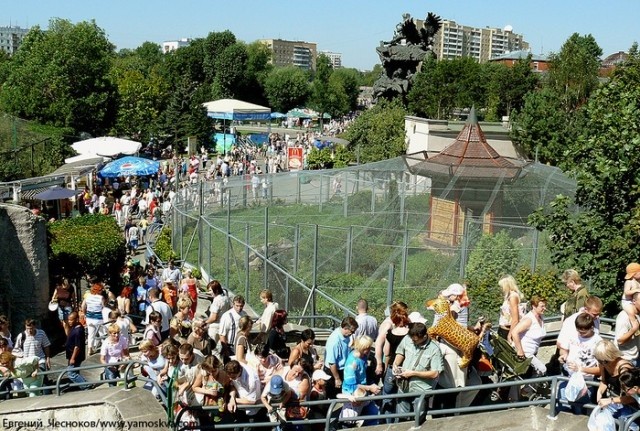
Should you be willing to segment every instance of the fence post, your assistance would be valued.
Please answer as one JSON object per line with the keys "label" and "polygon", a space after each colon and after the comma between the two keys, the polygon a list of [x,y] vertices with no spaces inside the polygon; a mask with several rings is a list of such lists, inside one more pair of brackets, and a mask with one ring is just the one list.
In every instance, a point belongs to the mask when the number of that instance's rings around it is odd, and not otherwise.
{"label": "fence post", "polygon": [[[318,259],[319,237],[319,226],[316,224],[314,227],[314,246],[313,257],[312,280],[311,305],[312,309],[312,315],[315,316],[316,306],[315,298],[316,294],[317,284],[317,271]],[[312,327],[316,327],[315,317],[312,320]]]}
{"label": "fence post", "polygon": [[408,254],[409,244],[409,229],[407,224],[405,224],[403,239],[402,262],[401,280],[404,282],[406,281],[407,269]]}
{"label": "fence post", "polygon": [[299,204],[301,203],[301,178],[300,171],[298,171],[296,177],[296,203]]}
{"label": "fence post", "polygon": [[[225,272],[225,287],[229,289],[230,279],[231,253],[231,229],[230,225],[231,219],[231,199],[227,197],[227,222],[226,237]],[[224,193],[223,195],[223,203],[224,201]]]}
{"label": "fence post", "polygon": [[294,233],[294,247],[293,270],[293,275],[297,275],[298,270],[299,254],[300,232],[300,225],[296,223]]}
{"label": "fence post", "polygon": [[465,228],[463,234],[461,249],[459,275],[460,279],[463,280],[465,275],[465,269],[467,258],[469,242],[469,238],[471,226],[471,220],[466,220],[465,224]]}
{"label": "fence post", "polygon": [[324,175],[319,175],[320,180],[320,184],[318,198],[319,196],[319,212],[322,212],[323,196],[323,189]]}
{"label": "fence post", "polygon": [[353,231],[353,226],[349,226],[348,230],[347,231],[346,258],[345,267],[345,271],[347,274],[351,274],[352,249]]}
{"label": "fence post", "polygon": [[531,262],[531,272],[534,273],[536,269],[537,264],[537,260],[539,241],[539,233],[537,229],[533,228],[534,229],[533,238],[533,242],[532,240],[533,246]]}
{"label": "fence post", "polygon": [[376,191],[376,180],[375,177],[372,181],[372,185],[371,204],[370,210],[373,215],[375,212],[375,203],[376,195],[375,197]]}
{"label": "fence post", "polygon": [[264,253],[265,259],[264,257],[263,276],[263,288],[268,290],[268,276],[269,254],[269,247],[268,243],[269,239],[269,215],[268,213],[269,207],[266,205],[264,215],[264,233],[265,237],[264,242]]}
{"label": "fence post", "polygon": [[342,192],[343,202],[343,217],[347,218],[348,216],[348,198],[347,198],[349,194],[348,189],[348,176],[346,170],[343,175],[344,177],[343,181],[344,189]]}
{"label": "fence post", "polygon": [[405,207],[405,201],[406,185],[404,175],[402,175],[401,189],[400,192],[400,218],[399,222],[401,225],[404,221]]}
{"label": "fence post", "polygon": [[393,300],[394,281],[395,267],[395,266],[392,262],[389,266],[388,278],[387,299],[387,307],[390,307]]}
{"label": "fence post", "polygon": [[250,283],[250,274],[249,259],[250,251],[249,253],[250,247],[250,227],[249,223],[245,223],[245,298],[249,298],[250,292],[249,293]]}
{"label": "fence post", "polygon": [[209,236],[209,243],[208,264],[208,273],[210,278],[213,278],[212,269],[212,261],[213,255],[212,257],[213,252],[212,241],[212,234],[213,230],[211,226],[209,224],[208,228]]}

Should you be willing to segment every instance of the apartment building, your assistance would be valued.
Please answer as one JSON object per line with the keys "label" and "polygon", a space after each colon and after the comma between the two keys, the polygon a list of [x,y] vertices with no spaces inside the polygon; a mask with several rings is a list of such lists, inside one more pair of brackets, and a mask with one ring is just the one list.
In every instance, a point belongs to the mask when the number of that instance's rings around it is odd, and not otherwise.
{"label": "apartment building", "polygon": [[0,49],[12,56],[18,49],[22,43],[24,38],[29,31],[29,29],[27,29],[15,26],[10,26],[6,27],[0,27]]}
{"label": "apartment building", "polygon": [[[523,40],[523,36],[513,32],[512,26],[507,26],[503,29],[486,27],[480,28],[463,25],[451,20],[443,20],[441,28],[435,36],[433,49],[438,59],[451,59],[463,57],[475,58],[479,62],[485,62],[493,58],[509,52],[529,49],[529,43]],[[423,24],[419,21],[418,25]]]}
{"label": "apartment building", "polygon": [[321,55],[322,54],[328,57],[330,61],[333,68],[334,69],[338,69],[342,67],[342,54],[328,51],[321,51]]}
{"label": "apartment building", "polygon": [[272,51],[272,58],[271,63],[277,66],[295,66],[307,70],[316,70],[317,44],[300,41],[290,41],[278,39],[263,39],[259,41],[265,45]]}
{"label": "apartment building", "polygon": [[174,51],[182,47],[186,47],[187,46],[191,43],[191,39],[187,38],[181,38],[181,39],[173,41],[167,41],[163,42],[162,47],[162,52],[166,54],[167,53]]}

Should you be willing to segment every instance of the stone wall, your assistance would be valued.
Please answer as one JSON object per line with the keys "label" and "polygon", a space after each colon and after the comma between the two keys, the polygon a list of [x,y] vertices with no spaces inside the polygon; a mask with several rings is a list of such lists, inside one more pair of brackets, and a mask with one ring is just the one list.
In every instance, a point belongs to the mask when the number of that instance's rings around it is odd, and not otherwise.
{"label": "stone wall", "polygon": [[0,313],[6,314],[11,322],[12,333],[14,336],[21,331],[25,318],[34,318],[43,320],[48,316],[49,287],[46,224],[45,220],[32,214],[26,207],[8,204],[0,204]]}

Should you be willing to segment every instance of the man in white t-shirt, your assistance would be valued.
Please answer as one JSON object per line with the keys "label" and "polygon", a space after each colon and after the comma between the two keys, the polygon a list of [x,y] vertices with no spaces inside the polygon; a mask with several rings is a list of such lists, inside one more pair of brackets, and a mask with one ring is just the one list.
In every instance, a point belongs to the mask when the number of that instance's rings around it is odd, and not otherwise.
{"label": "man in white t-shirt", "polygon": [[562,350],[568,350],[568,345],[571,339],[575,339],[578,335],[576,330],[575,323],[577,316],[583,313],[587,313],[593,318],[594,324],[594,331],[599,334],[600,321],[600,317],[603,307],[602,300],[596,296],[589,296],[585,301],[585,306],[579,309],[579,311],[568,317],[563,322],[562,327],[557,339],[557,346],[562,354]]}
{"label": "man in white t-shirt", "polygon": [[236,295],[233,299],[233,307],[223,314],[220,320],[219,335],[219,339],[222,351],[222,355],[225,359],[229,356],[235,354],[235,339],[236,335],[239,331],[238,326],[240,318],[248,314],[243,310],[245,303],[244,297],[240,295]]}
{"label": "man in white t-shirt", "polygon": [[[627,360],[637,366],[638,360],[638,353],[640,350],[640,336],[637,335],[640,328],[640,321],[638,317],[639,312],[637,311],[635,318],[632,321],[628,314],[624,309],[617,315],[615,326],[615,337],[614,342],[622,354],[622,358]],[[636,292],[633,296],[632,303],[636,310],[640,310],[640,292]]]}

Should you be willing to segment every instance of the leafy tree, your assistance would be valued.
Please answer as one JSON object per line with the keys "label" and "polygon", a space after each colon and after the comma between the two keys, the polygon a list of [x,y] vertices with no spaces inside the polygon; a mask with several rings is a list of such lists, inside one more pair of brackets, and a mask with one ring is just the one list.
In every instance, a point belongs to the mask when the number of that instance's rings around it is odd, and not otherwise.
{"label": "leafy tree", "polygon": [[216,58],[214,63],[215,67],[215,75],[212,85],[212,96],[214,99],[225,98],[234,98],[238,89],[242,87],[246,82],[246,71],[248,56],[246,45],[242,43],[236,43],[224,49]]}
{"label": "leafy tree", "polygon": [[210,83],[214,82],[218,73],[218,57],[222,56],[223,51],[237,42],[235,35],[231,31],[227,30],[223,32],[212,32],[202,41],[203,43],[202,47],[203,49],[201,60],[207,77],[206,82]]}
{"label": "leafy tree", "polygon": [[130,136],[145,142],[152,136],[157,135],[161,114],[165,108],[168,97],[169,84],[165,80],[159,64],[152,65],[143,60],[134,53],[133,55],[117,59],[114,63],[111,74],[112,78],[118,89],[118,111],[114,132],[119,135]]}
{"label": "leafy tree", "polygon": [[126,256],[125,242],[121,232],[116,223],[114,218],[100,215],[85,215],[83,216],[60,220],[47,225],[49,240],[49,268],[51,277],[64,276],[73,279],[79,279],[88,274],[108,283],[114,287],[119,288],[121,266]]}
{"label": "leafy tree", "polygon": [[383,71],[382,64],[376,64],[371,71],[361,72],[361,75],[359,83],[360,86],[373,87],[375,82]]}
{"label": "leafy tree", "polygon": [[[332,116],[340,116],[357,109],[357,105],[359,93],[359,77],[358,72],[354,69],[337,69],[332,74],[330,78],[330,85],[334,90],[336,103],[331,112]],[[338,98],[341,102],[341,104],[337,104]]]}
{"label": "leafy tree", "polygon": [[574,110],[586,102],[590,95],[598,86],[598,72],[602,50],[598,45],[592,35],[581,36],[575,32],[563,45],[559,53],[552,55],[548,74],[550,86],[560,98],[564,109],[569,112]]}
{"label": "leafy tree", "polygon": [[246,45],[247,57],[244,85],[238,91],[238,98],[261,105],[268,105],[268,100],[266,96],[265,83],[273,67],[270,63],[271,57],[271,52],[265,44],[259,41]]}
{"label": "leafy tree", "polygon": [[[553,260],[561,267],[576,267],[584,278],[591,281],[592,290],[602,295],[610,304],[609,311],[617,310],[624,268],[628,262],[640,259],[640,253],[637,247],[637,237],[640,230],[640,178],[637,174],[640,169],[640,158],[636,157],[640,149],[640,126],[637,121],[640,96],[640,63],[632,61],[625,66],[618,68],[609,82],[593,94],[586,107],[586,120],[584,128],[575,141],[568,146],[567,157],[574,163],[569,173],[577,179],[575,202],[564,196],[559,196],[549,208],[540,208],[529,220],[538,229],[547,232]],[[581,210],[576,211],[575,204]]]}
{"label": "leafy tree", "polygon": [[350,140],[349,149],[355,153],[359,163],[367,163],[396,157],[404,154],[406,150],[404,124],[404,117],[408,114],[398,100],[392,102],[382,101],[359,116],[345,133],[345,139]]}
{"label": "leafy tree", "polygon": [[71,127],[77,131],[85,131],[95,134],[99,134],[109,129],[115,118],[115,89],[108,78],[114,47],[107,39],[104,32],[93,22],[81,22],[75,25],[66,20],[55,19],[50,22],[48,31],[43,31],[37,25],[26,36],[23,44],[11,61],[11,68],[0,94],[0,105],[3,110],[27,119],[32,119],[53,125]]}
{"label": "leafy tree", "polygon": [[437,119],[448,119],[454,108],[465,108],[473,106],[484,106],[484,92],[480,78],[480,65],[474,60],[470,58],[461,58],[459,59],[438,61],[434,59],[430,59],[423,64],[422,71],[417,74],[413,85],[407,97],[409,110],[419,115]]}
{"label": "leafy tree", "polygon": [[281,112],[286,112],[293,108],[304,105],[309,93],[309,78],[307,73],[299,67],[287,67],[275,68],[270,72],[265,81],[265,92],[270,105],[273,110]]}
{"label": "leafy tree", "polygon": [[317,57],[316,66],[316,70],[312,80],[311,92],[309,100],[309,105],[319,113],[321,121],[324,113],[331,112],[334,100],[333,101],[330,86],[330,78],[333,72],[330,60],[326,55],[321,54]]}
{"label": "leafy tree", "polygon": [[562,101],[550,87],[546,87],[538,91],[531,92],[524,97],[524,105],[521,110],[515,113],[512,118],[513,125],[511,135],[514,143],[521,153],[531,159],[536,158],[543,163],[551,163],[555,165],[563,165],[568,160],[565,153],[568,142],[575,138],[577,128],[575,126],[580,120],[579,114],[566,112],[563,107]]}

